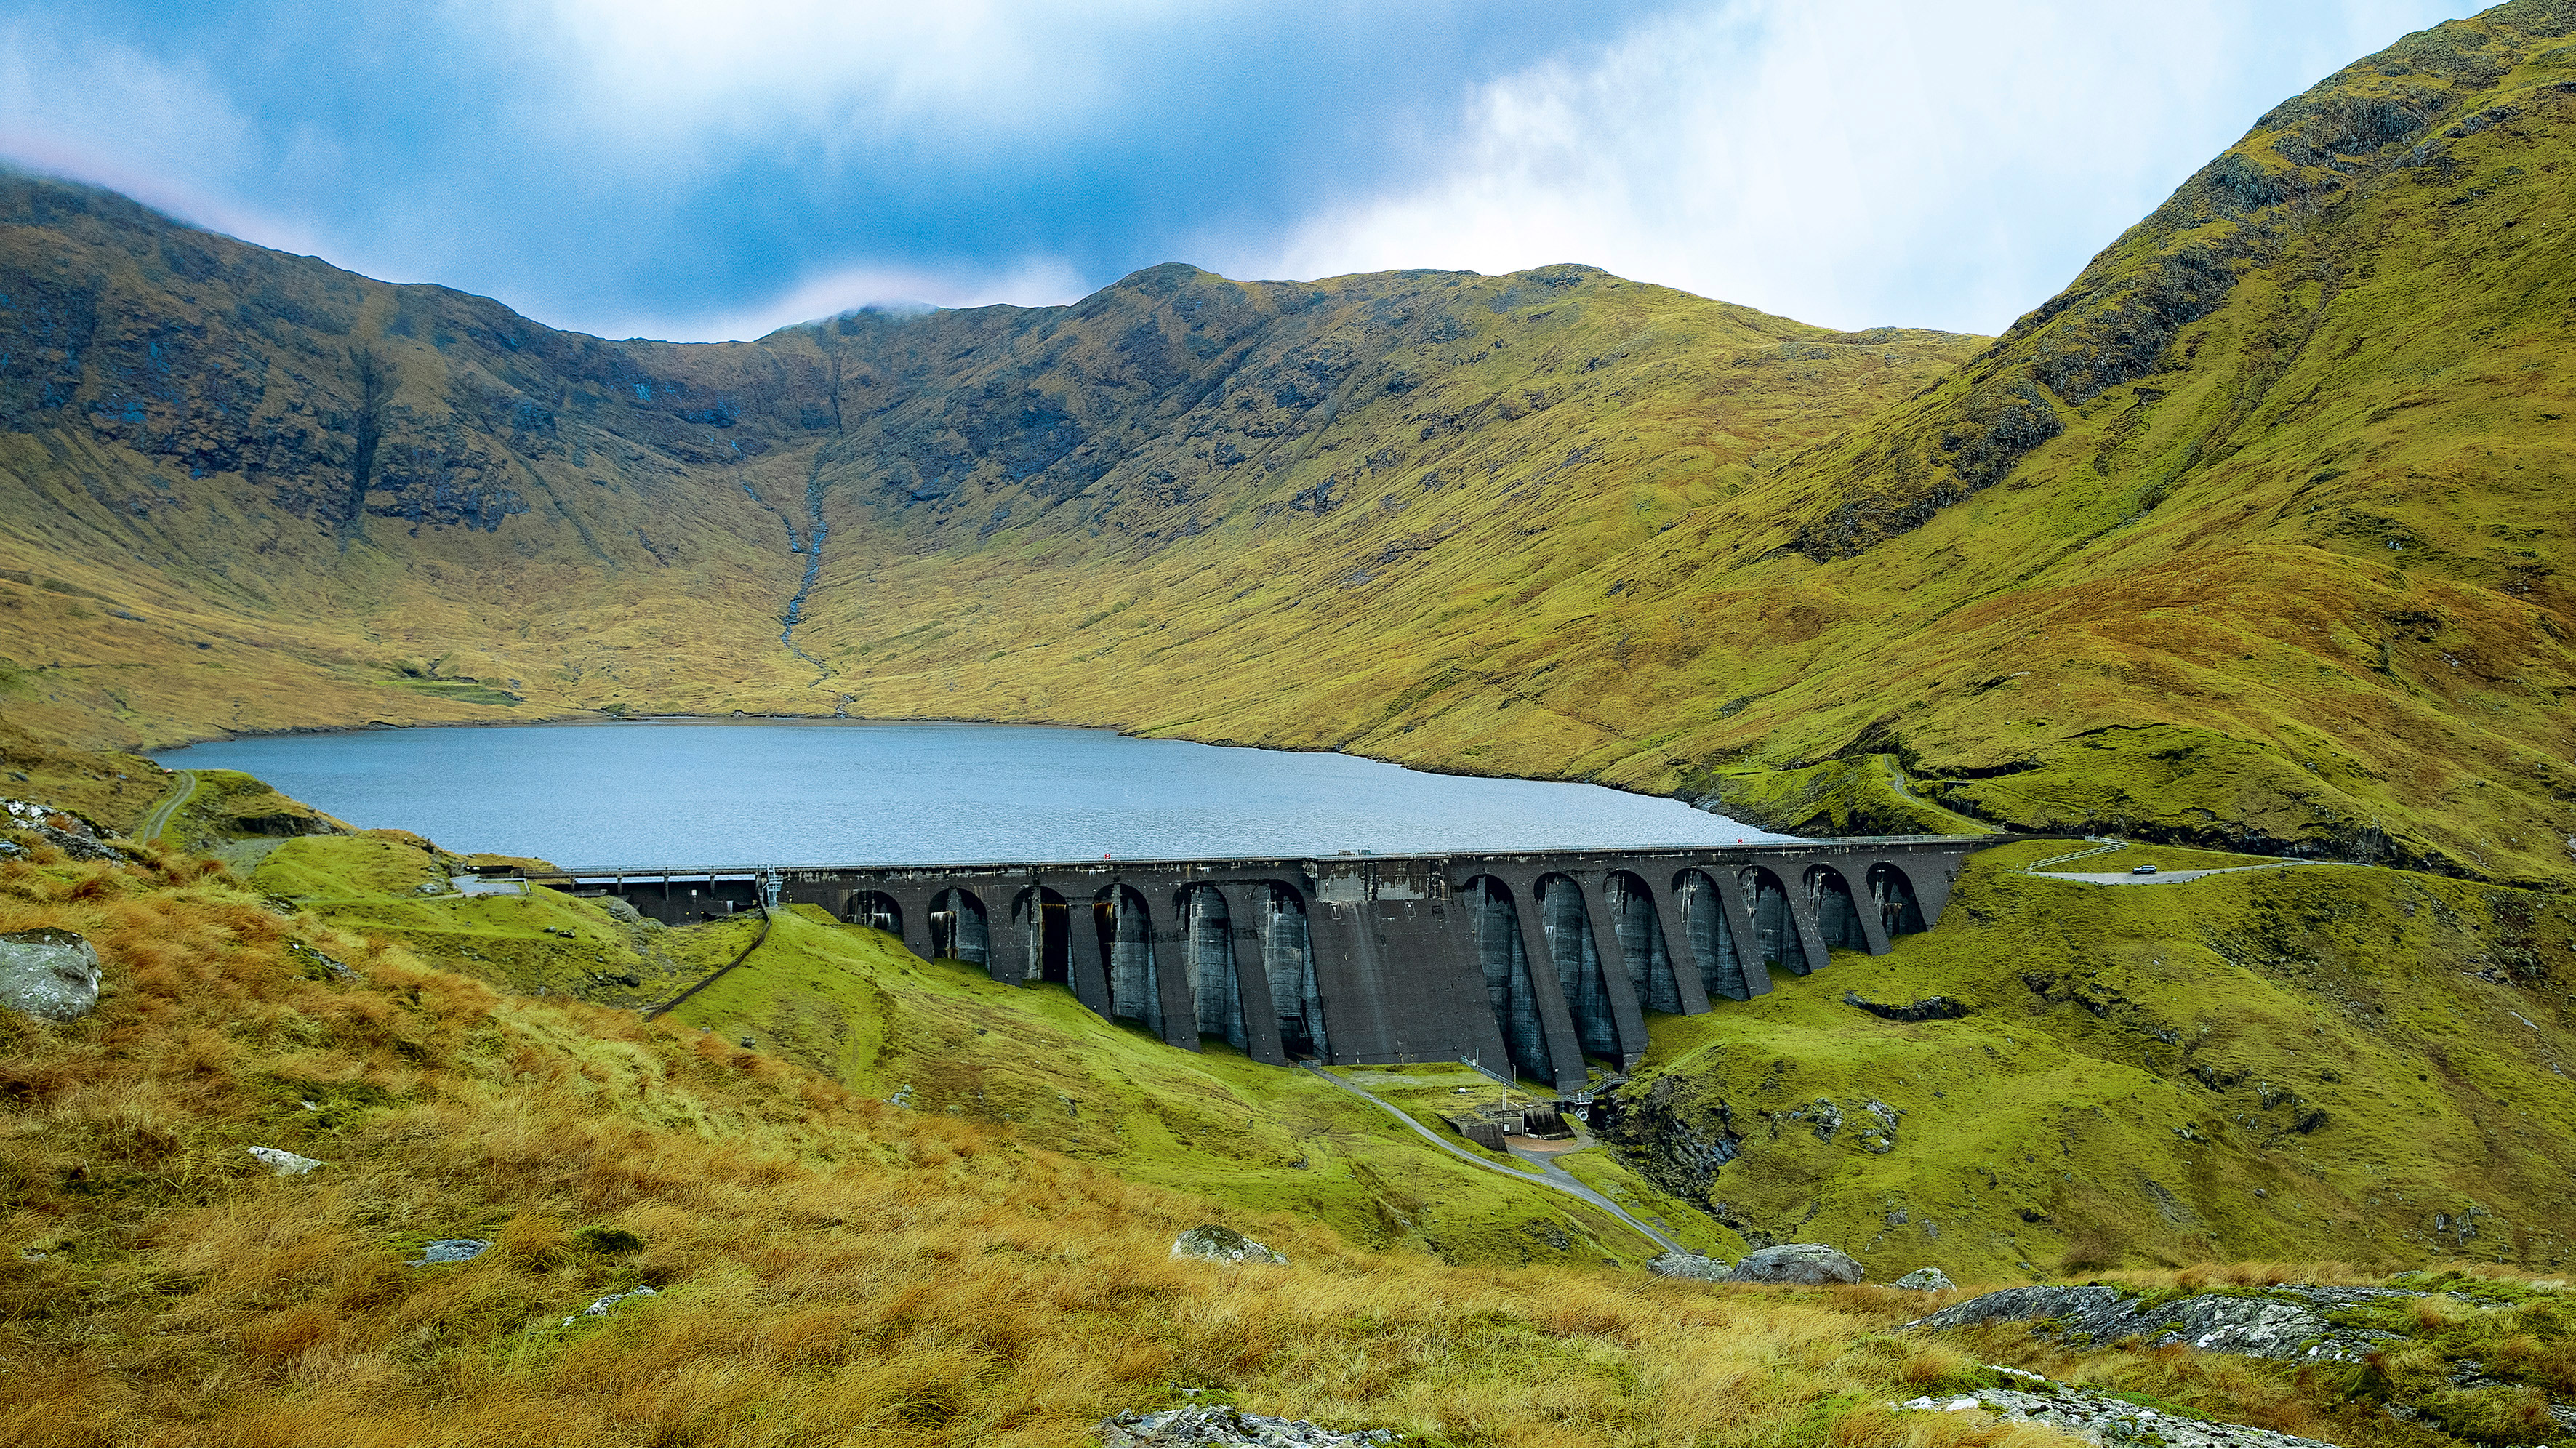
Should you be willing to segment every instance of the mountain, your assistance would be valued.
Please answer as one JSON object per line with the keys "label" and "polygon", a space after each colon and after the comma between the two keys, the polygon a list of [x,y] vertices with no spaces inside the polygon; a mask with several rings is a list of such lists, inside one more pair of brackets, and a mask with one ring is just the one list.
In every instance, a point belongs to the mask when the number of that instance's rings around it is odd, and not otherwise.
{"label": "mountain", "polygon": [[[1573,266],[1502,278],[1416,272],[1303,284],[1232,282],[1180,265],[1151,268],[1067,308],[852,314],[745,344],[615,343],[549,331],[481,298],[382,284],[188,229],[107,194],[19,176],[0,192],[11,359],[0,385],[0,549],[23,575],[9,659],[28,671],[21,699],[66,711],[61,729],[161,741],[241,728],[607,711],[833,711],[882,690],[961,623],[1041,648],[990,673],[1024,687],[942,713],[1050,713],[1049,685],[1137,627],[1125,608],[1143,581],[1176,578],[1223,591],[1196,627],[1279,613],[1325,619],[1356,591],[1398,627],[1414,612],[1362,591],[1365,577],[1432,554],[1451,587],[1521,594],[1669,526],[1772,450],[1804,445],[1932,380],[1973,342],[1939,333],[1836,334]],[[1703,377],[1711,352],[1741,365]]]}
{"label": "mountain", "polygon": [[574,337],[442,288],[388,286],[179,226],[114,196],[21,177],[0,188],[0,579],[8,713],[50,737],[102,746],[321,724],[689,711],[1061,720],[1243,743],[1341,748],[1443,769],[1574,777],[1691,796],[1785,829],[2112,828],[2154,838],[2369,859],[2528,885],[2573,881],[2567,630],[2569,227],[2576,7],[2517,0],[2406,39],[2285,102],[2002,338],[1825,330],[1568,265],[1496,278],[1421,272],[1271,284],[1154,267],[1066,308],[854,314],[742,344],[680,345]]}

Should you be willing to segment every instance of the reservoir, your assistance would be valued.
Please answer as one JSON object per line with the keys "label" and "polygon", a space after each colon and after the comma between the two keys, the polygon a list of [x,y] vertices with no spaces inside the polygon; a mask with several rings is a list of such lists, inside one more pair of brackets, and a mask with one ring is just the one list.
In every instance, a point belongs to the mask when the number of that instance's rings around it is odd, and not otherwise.
{"label": "reservoir", "polygon": [[569,725],[395,729],[241,738],[155,753],[168,768],[242,770],[357,827],[413,830],[448,850],[534,856],[565,866],[907,864],[1305,855],[1719,845],[1782,839],[1677,801],[1589,785],[1437,775],[1345,755],[1223,747],[1074,728],[951,723],[642,721]]}

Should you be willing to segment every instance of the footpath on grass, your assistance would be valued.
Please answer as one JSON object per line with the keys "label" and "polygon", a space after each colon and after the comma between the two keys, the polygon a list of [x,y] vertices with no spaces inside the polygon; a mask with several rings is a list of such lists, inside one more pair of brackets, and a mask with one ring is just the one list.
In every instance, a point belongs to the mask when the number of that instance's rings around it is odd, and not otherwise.
{"label": "footpath on grass", "polygon": [[1319,1063],[1307,1060],[1300,1065],[1345,1091],[1365,1099],[1390,1114],[1437,1147],[1462,1160],[1523,1182],[1536,1181],[1604,1210],[1670,1252],[1688,1254],[1692,1251],[1631,1215],[1607,1197],[1585,1185],[1556,1163],[1540,1161],[1530,1163],[1536,1173],[1521,1171],[1468,1152],[1447,1141],[1405,1111],[1331,1072]]}

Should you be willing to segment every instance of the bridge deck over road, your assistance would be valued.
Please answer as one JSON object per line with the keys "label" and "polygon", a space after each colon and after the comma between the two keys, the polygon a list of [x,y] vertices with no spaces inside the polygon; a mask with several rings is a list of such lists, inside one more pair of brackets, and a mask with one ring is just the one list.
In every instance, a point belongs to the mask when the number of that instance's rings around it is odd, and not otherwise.
{"label": "bridge deck over road", "polygon": [[1311,1057],[1334,1065],[1464,1060],[1579,1090],[1591,1056],[1628,1069],[1644,1054],[1647,1011],[1689,1014],[1768,992],[1776,969],[1802,975],[1825,966],[1834,947],[1885,953],[1892,938],[1936,923],[1964,856],[2004,836],[1776,840],[1731,846],[1608,850],[812,867],[629,867],[566,871],[552,882],[589,894],[614,894],[672,925],[723,915],[767,900],[818,905],[840,919],[890,930],[922,957],[969,960],[1003,982],[1062,982],[1101,1016],[1135,1021],[1179,1048],[1216,1035],[1269,1064]]}

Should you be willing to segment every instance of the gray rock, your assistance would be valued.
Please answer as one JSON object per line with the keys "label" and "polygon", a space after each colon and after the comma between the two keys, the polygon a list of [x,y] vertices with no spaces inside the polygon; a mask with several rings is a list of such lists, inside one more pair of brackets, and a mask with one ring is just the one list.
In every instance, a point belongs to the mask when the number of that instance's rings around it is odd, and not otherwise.
{"label": "gray rock", "polygon": [[324,1165],[323,1162],[280,1149],[262,1146],[247,1147],[248,1154],[271,1168],[278,1176],[298,1176],[306,1174]]}
{"label": "gray rock", "polygon": [[1285,1255],[1229,1229],[1214,1225],[1204,1225],[1182,1233],[1172,1244],[1170,1255],[1175,1258],[1192,1258],[1221,1263],[1258,1263],[1285,1264],[1289,1261]]}
{"label": "gray rock", "polygon": [[1945,1308],[1905,1327],[1949,1328],[2020,1319],[2035,1323],[2034,1333],[2079,1346],[2139,1337],[2155,1348],[2178,1344],[2209,1351],[2286,1360],[2356,1360],[2393,1336],[2373,1330],[2336,1328],[2323,1315],[2383,1298],[2427,1296],[2402,1290],[2288,1285],[2168,1299],[2145,1299],[2117,1287],[2039,1285],[1989,1293]]}
{"label": "gray rock", "polygon": [[1964,1412],[1981,1410],[2011,1421],[2036,1422],[2105,1446],[2171,1446],[2175,1449],[2329,1449],[2323,1442],[2252,1427],[2194,1419],[2145,1408],[2084,1387],[2060,1383],[2018,1370],[1990,1365],[2011,1386],[1979,1389],[1956,1395],[1923,1397],[1891,1406],[1901,1410]]}
{"label": "gray rock", "polygon": [[99,957],[84,938],[70,931],[43,928],[0,935],[0,1006],[57,1022],[71,1022],[89,1014],[96,1006],[101,976]]}
{"label": "gray rock", "polygon": [[1647,1263],[1648,1271],[1657,1276],[1691,1279],[1713,1282],[1726,1281],[1730,1265],[1713,1257],[1680,1251],[1668,1251]]}
{"label": "gray rock", "polygon": [[1725,1281],[1736,1282],[1797,1284],[1814,1286],[1859,1283],[1864,1277],[1862,1266],[1843,1252],[1823,1244],[1785,1244],[1759,1249],[1738,1263]]}
{"label": "gray rock", "polygon": [[584,1317],[604,1317],[618,1302],[645,1296],[656,1296],[657,1290],[650,1286],[639,1286],[634,1288],[606,1295],[594,1301],[579,1313],[563,1320],[563,1327],[570,1327]]}
{"label": "gray rock", "polygon": [[1130,1411],[1102,1421],[1096,1430],[1103,1445],[1116,1446],[1285,1446],[1376,1446],[1392,1443],[1396,1436],[1390,1430],[1332,1431],[1304,1421],[1249,1414],[1230,1405],[1209,1404],[1150,1413]]}
{"label": "gray rock", "polygon": [[1896,1280],[1894,1286],[1903,1289],[1930,1292],[1949,1291],[1956,1286],[1939,1268],[1926,1266],[1913,1271]]}
{"label": "gray rock", "polygon": [[407,1261],[407,1266],[422,1266],[469,1261],[478,1257],[492,1246],[492,1241],[472,1238],[438,1239],[426,1245],[420,1258]]}
{"label": "gray rock", "polygon": [[108,842],[101,828],[86,818],[34,802],[15,799],[0,799],[0,827],[29,833],[57,849],[70,859],[88,861],[118,861],[132,858],[132,853]]}

